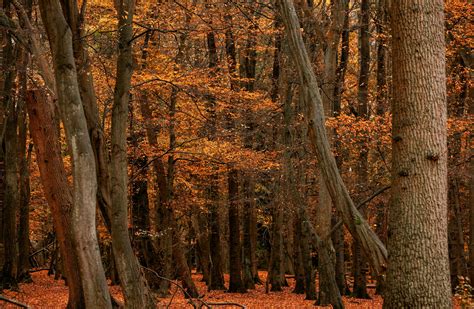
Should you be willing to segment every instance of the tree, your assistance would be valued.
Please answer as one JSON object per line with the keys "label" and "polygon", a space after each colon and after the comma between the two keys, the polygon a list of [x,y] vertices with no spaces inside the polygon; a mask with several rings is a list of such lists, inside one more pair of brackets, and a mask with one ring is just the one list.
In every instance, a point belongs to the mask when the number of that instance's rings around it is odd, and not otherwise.
{"label": "tree", "polygon": [[81,280],[84,291],[86,307],[111,308],[111,303],[100,255],[97,238],[95,221],[97,198],[97,183],[94,156],[89,136],[77,79],[77,74],[73,51],[71,31],[63,15],[62,9],[58,0],[43,0],[39,2],[42,18],[51,47],[57,92],[59,104],[69,146],[72,153],[74,185],[71,227],[73,231],[74,244],[78,249],[79,268],[81,273]]}
{"label": "tree", "polygon": [[341,212],[344,223],[353,236],[359,240],[374,269],[379,273],[386,263],[387,257],[387,253],[383,244],[369,226],[355,206],[339,173],[334,156],[331,151],[325,127],[323,103],[319,92],[318,85],[310,60],[303,41],[298,20],[293,3],[288,0],[280,0],[279,2],[283,22],[285,26],[290,48],[290,52],[298,72],[299,78],[303,88],[304,100],[305,119],[308,124],[310,142],[315,152],[321,168],[323,178],[332,200],[335,205],[337,210]]}
{"label": "tree", "polygon": [[389,211],[389,238],[388,242],[390,261],[388,268],[384,308],[451,308],[447,237],[447,161],[445,47],[443,0],[419,0],[415,1],[400,1],[390,7],[392,34],[393,97],[392,104],[393,119],[392,140],[392,192]]}
{"label": "tree", "polygon": [[119,39],[119,54],[117,60],[117,69],[112,118],[112,130],[111,134],[112,150],[111,162],[112,174],[112,207],[111,211],[112,243],[115,261],[124,295],[126,306],[132,308],[154,308],[155,303],[149,290],[146,280],[142,274],[140,266],[131,246],[130,237],[128,231],[128,194],[127,137],[128,107],[130,95],[131,78],[133,71],[132,57],[133,17],[135,10],[135,0],[123,0],[116,3],[117,7]]}

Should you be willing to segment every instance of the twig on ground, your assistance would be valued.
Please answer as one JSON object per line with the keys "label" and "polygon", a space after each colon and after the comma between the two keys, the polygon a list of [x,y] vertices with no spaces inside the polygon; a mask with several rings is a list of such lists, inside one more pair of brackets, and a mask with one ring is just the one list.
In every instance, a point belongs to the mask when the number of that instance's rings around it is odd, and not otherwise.
{"label": "twig on ground", "polygon": [[15,305],[21,308],[25,308],[30,309],[30,307],[29,306],[25,304],[12,299],[8,298],[3,295],[0,295],[0,300],[3,301],[14,304]]}
{"label": "twig on ground", "polygon": [[[205,307],[211,309],[212,309],[212,306],[235,306],[241,308],[246,309],[247,307],[241,304],[232,302],[221,302],[211,303],[207,302],[200,298],[193,298],[183,287],[172,280],[168,278],[161,276],[155,271],[147,267],[143,266],[140,266],[144,269],[147,270],[159,278],[167,281],[174,285],[179,289],[187,296],[188,300],[189,303],[195,308],[200,308]],[[168,309],[173,301],[174,295],[177,293],[175,292],[167,306]],[[193,300],[197,300],[202,304],[196,304],[197,303]]]}

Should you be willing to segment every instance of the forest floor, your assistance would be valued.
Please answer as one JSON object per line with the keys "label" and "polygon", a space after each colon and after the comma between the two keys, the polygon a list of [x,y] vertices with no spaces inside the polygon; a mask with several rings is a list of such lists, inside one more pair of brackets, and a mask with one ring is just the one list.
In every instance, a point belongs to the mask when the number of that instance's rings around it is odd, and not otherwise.
{"label": "forest floor", "polygon": [[[242,294],[236,293],[227,293],[224,291],[214,291],[208,292],[205,283],[201,281],[201,274],[192,274],[195,281],[204,301],[210,303],[220,303],[224,302],[237,303],[245,306],[249,309],[272,308],[326,308],[314,306],[314,301],[309,301],[304,299],[304,295],[299,295],[291,293],[295,281],[291,278],[287,279],[291,287],[285,287],[283,292],[273,292],[265,293],[265,285],[257,285],[255,290],[251,290],[247,293]],[[32,274],[33,283],[25,284],[20,284],[20,291],[16,292],[8,291],[4,291],[6,297],[10,298],[28,305],[32,308],[65,308],[68,298],[68,291],[62,280],[54,280],[54,276],[48,276],[46,271],[40,271]],[[377,295],[373,295],[373,289],[368,289],[372,296],[372,300],[359,299],[344,297],[344,303],[347,309],[355,308],[368,309],[373,309],[382,308],[382,298]],[[171,295],[167,298],[159,298],[161,307],[172,308],[192,308],[191,304],[183,297],[183,293],[174,286],[171,287]],[[123,301],[119,286],[110,286],[111,294],[118,300]],[[4,302],[0,302],[0,308],[19,308],[12,305],[8,305]],[[239,308],[235,306],[216,306],[212,308]],[[266,276],[266,272],[261,272],[259,277],[265,280]],[[228,283],[228,275],[225,275],[226,283]],[[200,303],[196,299],[195,303]]]}

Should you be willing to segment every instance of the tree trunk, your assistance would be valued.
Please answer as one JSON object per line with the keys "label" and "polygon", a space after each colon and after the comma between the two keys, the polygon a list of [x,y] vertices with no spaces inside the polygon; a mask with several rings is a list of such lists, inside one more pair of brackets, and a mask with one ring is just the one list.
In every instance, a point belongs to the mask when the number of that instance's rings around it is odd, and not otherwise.
{"label": "tree trunk", "polygon": [[[320,188],[318,206],[318,213],[316,227],[316,231],[323,240],[319,245],[318,249],[319,281],[319,295],[317,304],[322,306],[332,304],[334,308],[343,308],[342,299],[336,282],[335,273],[335,258],[332,240],[330,236],[332,212],[332,206],[331,197],[325,184],[323,177],[319,176]],[[338,48],[344,21],[344,0],[339,0],[331,2],[331,21],[328,32],[326,49],[324,53],[324,83],[322,87],[324,96],[322,98],[324,109],[326,116],[331,117],[334,115],[334,90],[336,86],[337,60]],[[332,132],[329,130],[329,139],[332,139]]]}
{"label": "tree trunk", "polygon": [[73,51],[77,69],[77,76],[80,94],[83,106],[89,134],[94,153],[96,168],[98,189],[97,196],[98,206],[107,229],[111,234],[111,219],[110,213],[112,209],[111,192],[111,177],[109,153],[107,147],[103,129],[100,124],[99,113],[94,85],[93,78],[89,56],[84,39],[87,36],[84,31],[84,20],[80,15],[77,1],[73,0],[60,0],[64,16],[71,29],[73,40]]}
{"label": "tree trunk", "polygon": [[242,293],[246,292],[242,279],[242,267],[241,258],[242,254],[240,238],[240,223],[238,201],[238,170],[230,168],[232,169],[228,172],[228,178],[229,218],[229,272],[230,278],[228,292],[237,293]]}
{"label": "tree trunk", "polygon": [[390,261],[387,273],[387,286],[385,294],[384,308],[452,308],[449,280],[449,266],[447,240],[447,168],[446,123],[447,119],[446,104],[445,49],[443,0],[418,0],[416,1],[401,1],[391,6],[393,90],[392,112],[393,116],[392,143],[392,195],[390,203],[389,224],[389,239]]}
{"label": "tree trunk", "polygon": [[209,238],[208,221],[206,215],[201,212],[203,211],[197,210],[193,216],[191,220],[192,220],[193,229],[197,239],[197,246],[198,256],[203,276],[202,280],[208,285],[210,284],[210,271],[211,267],[210,248]]}
{"label": "tree trunk", "polygon": [[[370,63],[369,19],[370,15],[370,0],[362,0],[359,21],[360,28],[359,33],[359,62],[360,68],[358,82],[358,93],[357,102],[358,100],[357,112],[358,118],[363,121],[369,118],[368,90]],[[353,274],[354,278],[353,293],[354,297],[359,298],[369,298],[366,285],[365,259],[362,254],[360,242],[354,238],[353,245]],[[362,191],[366,190],[368,183],[368,138],[361,138],[361,144],[359,158],[356,168],[357,178],[357,191],[360,197],[364,196]],[[364,210],[361,210],[361,214],[365,216]]]}
{"label": "tree trunk", "polygon": [[17,274],[18,257],[17,242],[17,231],[16,218],[20,203],[18,183],[18,136],[17,132],[18,124],[18,112],[15,107],[15,104],[12,97],[13,92],[9,93],[6,100],[8,108],[6,123],[4,147],[5,147],[5,194],[3,214],[3,234],[4,256],[4,262],[1,277],[1,286],[5,289],[18,289]]}
{"label": "tree trunk", "polygon": [[68,308],[85,308],[85,301],[82,286],[77,249],[73,242],[73,232],[70,228],[73,204],[73,197],[62,158],[61,147],[59,143],[60,138],[57,129],[57,118],[54,114],[54,107],[52,101],[47,98],[45,94],[38,90],[34,90],[29,92],[26,100],[29,118],[30,133],[35,145],[35,149],[40,173],[41,181],[46,198],[52,214],[53,224],[61,255],[64,269],[64,274],[67,279],[69,293]]}
{"label": "tree trunk", "polygon": [[[5,164],[5,175],[4,200],[2,216],[2,241],[4,248],[4,263],[0,278],[0,288],[11,289],[9,288],[17,289],[17,264],[18,254],[16,245],[17,241],[16,224],[16,214],[19,208],[20,198],[18,188],[18,136],[17,132],[18,124],[18,113],[14,96],[16,87],[15,82],[17,70],[15,63],[18,58],[19,47],[13,45],[13,37],[7,32],[5,40],[6,43],[3,49],[3,61],[2,65],[4,69],[3,87],[1,96],[4,115],[2,115],[4,123],[1,129],[2,133],[0,141]],[[3,6],[10,16],[10,1],[4,1]]]}
{"label": "tree trunk", "polygon": [[353,237],[359,239],[363,248],[370,260],[376,272],[380,272],[386,263],[387,257],[386,249],[377,236],[370,228],[368,224],[356,208],[338,171],[335,159],[331,151],[325,128],[324,114],[324,110],[315,75],[303,41],[297,16],[293,4],[288,0],[279,0],[282,16],[287,32],[291,54],[299,74],[305,96],[304,103],[305,117],[308,124],[310,140],[320,164],[324,180],[332,200],[338,210],[342,215],[343,222],[351,233]]}
{"label": "tree trunk", "polygon": [[19,104],[20,111],[19,118],[19,158],[21,159],[19,172],[20,178],[19,182],[20,186],[19,218],[18,235],[19,258],[18,265],[18,280],[22,282],[31,282],[31,277],[29,272],[30,266],[29,258],[30,252],[29,223],[29,211],[30,189],[30,184],[29,167],[31,160],[32,144],[27,145],[27,133],[26,102],[26,84],[27,80],[26,71],[27,59],[26,54],[23,55],[24,65],[24,70],[21,74],[20,82],[21,96],[21,104]]}
{"label": "tree trunk", "polygon": [[296,212],[293,218],[294,220],[294,230],[293,228],[294,236],[293,234],[294,250],[293,257],[295,273],[295,287],[292,292],[296,294],[305,294],[305,283],[304,268],[302,256],[302,252],[300,244],[302,233],[300,221],[303,220],[299,216],[297,212]]}
{"label": "tree trunk", "polygon": [[284,247],[283,240],[283,212],[281,208],[281,200],[273,200],[272,226],[272,230],[271,237],[272,237],[270,262],[268,275],[269,277],[269,282],[271,286],[271,291],[282,291],[282,287],[285,285],[285,274],[284,270],[282,266],[283,252]]}
{"label": "tree trunk", "polygon": [[[209,290],[225,290],[222,263],[220,229],[218,199],[218,177],[217,172],[214,171],[209,180],[209,185],[207,189],[207,194],[209,214],[209,227],[210,236],[209,236],[211,252],[211,281],[208,287]],[[207,34],[207,45],[209,57],[209,66],[211,78],[215,75],[214,70],[216,70],[218,61],[217,50],[214,33],[212,31]],[[209,122],[208,137],[211,141],[215,139],[216,131],[216,105],[215,98],[210,97],[208,101]]]}
{"label": "tree trunk", "polygon": [[376,30],[377,28],[377,71],[376,76],[377,88],[376,97],[377,101],[376,110],[377,115],[383,115],[388,109],[388,97],[387,74],[386,70],[387,40],[388,33],[386,29],[388,25],[387,16],[387,7],[386,0],[378,0],[377,7]]}
{"label": "tree trunk", "polygon": [[113,254],[125,300],[125,306],[132,308],[150,308],[156,305],[149,289],[131,245],[128,229],[128,195],[127,134],[128,107],[130,94],[131,78],[133,73],[132,54],[132,42],[133,32],[132,25],[135,8],[135,0],[123,0],[116,3],[118,16],[119,50],[117,62],[116,84],[114,94],[114,103],[112,113],[112,123],[111,140],[112,148],[111,163],[112,205],[111,214],[112,240]]}
{"label": "tree trunk", "polygon": [[72,153],[74,185],[73,204],[71,225],[74,235],[74,243],[78,250],[79,265],[86,306],[91,307],[111,308],[111,302],[106,281],[99,250],[95,224],[97,183],[94,154],[91,145],[77,80],[77,73],[73,53],[71,31],[64,17],[58,0],[40,0],[40,7],[42,19],[45,26],[51,48],[59,103],[66,133],[68,143]]}
{"label": "tree trunk", "polygon": [[255,289],[255,283],[261,283],[258,274],[256,257],[257,237],[256,228],[257,228],[254,192],[255,190],[255,183],[252,175],[244,173],[245,178],[242,183],[243,188],[244,200],[243,206],[244,208],[243,214],[244,218],[243,227],[243,277],[244,285],[246,289]]}

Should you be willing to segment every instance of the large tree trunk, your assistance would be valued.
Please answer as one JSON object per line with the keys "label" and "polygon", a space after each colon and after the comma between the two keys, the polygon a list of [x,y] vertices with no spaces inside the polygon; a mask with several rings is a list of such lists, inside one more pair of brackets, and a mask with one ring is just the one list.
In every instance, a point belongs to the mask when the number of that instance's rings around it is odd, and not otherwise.
{"label": "large tree trunk", "polygon": [[[71,29],[73,40],[73,51],[77,69],[77,76],[80,93],[90,138],[94,153],[96,166],[98,190],[97,191],[97,203],[107,229],[111,234],[111,222],[110,213],[112,208],[111,193],[111,181],[109,151],[108,151],[103,129],[100,123],[99,114],[90,61],[87,49],[84,43],[86,35],[84,31],[84,19],[80,15],[77,1],[73,0],[60,0],[65,18]],[[85,10],[87,3],[84,3]]]}
{"label": "large tree trunk", "polygon": [[85,301],[83,293],[77,250],[73,242],[73,232],[70,228],[71,224],[71,217],[73,205],[73,198],[71,189],[68,182],[66,172],[62,158],[61,147],[59,143],[60,138],[57,129],[57,118],[54,114],[54,107],[52,102],[39,90],[29,91],[26,102],[29,116],[30,133],[35,145],[35,149],[40,173],[41,181],[46,198],[52,214],[53,224],[61,255],[64,269],[64,274],[67,280],[69,291],[69,295],[68,308],[85,308]]}
{"label": "large tree trunk", "polygon": [[393,115],[392,144],[392,195],[390,203],[389,224],[389,238],[390,262],[388,266],[384,308],[451,308],[447,238],[447,168],[446,123],[447,119],[446,104],[445,49],[443,0],[418,0],[416,1],[398,1],[396,5],[391,5],[393,92],[392,111]]}
{"label": "large tree trunk", "polygon": [[112,149],[111,161],[112,201],[111,218],[113,254],[125,300],[125,306],[132,308],[150,308],[156,305],[150,292],[145,278],[142,274],[139,263],[132,249],[128,229],[128,192],[127,137],[128,107],[130,94],[131,78],[133,72],[132,55],[132,41],[133,33],[132,24],[135,6],[134,0],[122,0],[117,3],[119,42],[119,54],[117,60],[117,79],[114,94],[114,103],[112,113],[112,135],[111,139]]}
{"label": "large tree trunk", "polygon": [[84,293],[86,306],[90,307],[111,308],[111,302],[100,255],[95,225],[97,182],[94,156],[88,132],[77,80],[77,75],[73,52],[71,31],[64,17],[58,0],[41,0],[39,3],[43,22],[45,26],[51,48],[59,103],[68,143],[72,154],[74,185],[73,204],[71,225],[74,235],[75,246],[80,249],[78,253],[79,266]]}
{"label": "large tree trunk", "polygon": [[332,200],[338,210],[342,215],[343,222],[354,237],[358,239],[376,271],[380,272],[386,263],[387,257],[387,253],[385,247],[356,208],[339,173],[334,156],[331,151],[325,127],[323,103],[318,88],[318,84],[303,41],[298,20],[293,3],[289,0],[279,0],[282,16],[288,37],[292,57],[298,71],[300,80],[305,92],[304,108],[309,130],[310,142],[314,149],[323,174],[323,178]]}

